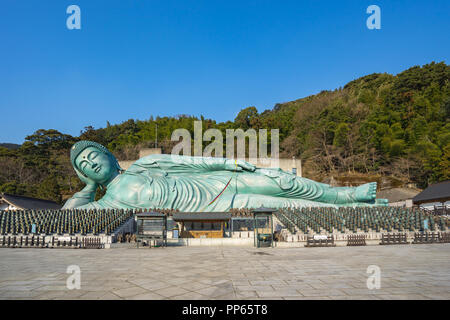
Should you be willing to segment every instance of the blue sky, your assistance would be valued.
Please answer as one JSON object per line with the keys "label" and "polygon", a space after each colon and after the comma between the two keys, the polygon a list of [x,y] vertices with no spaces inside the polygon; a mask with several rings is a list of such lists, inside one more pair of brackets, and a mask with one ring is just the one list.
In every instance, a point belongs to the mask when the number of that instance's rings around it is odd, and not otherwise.
{"label": "blue sky", "polygon": [[[107,120],[114,124],[131,118],[145,120],[152,115],[169,116],[180,114],[202,115],[220,121],[233,120],[241,108],[255,106],[261,111],[271,108],[277,103],[298,99],[328,89],[335,89],[358,77],[376,72],[398,73],[412,66],[441,61],[449,62],[450,1],[377,1],[354,0],[350,1],[296,1],[134,0],[123,1],[79,0],[1,0],[0,5],[0,107],[2,118],[0,142],[22,143],[26,136],[41,128],[53,128],[77,136],[85,126],[104,127]],[[66,26],[66,7],[76,3],[81,9],[81,30],[68,30]],[[366,26],[366,7],[376,3],[381,9],[381,30],[369,30]]]}

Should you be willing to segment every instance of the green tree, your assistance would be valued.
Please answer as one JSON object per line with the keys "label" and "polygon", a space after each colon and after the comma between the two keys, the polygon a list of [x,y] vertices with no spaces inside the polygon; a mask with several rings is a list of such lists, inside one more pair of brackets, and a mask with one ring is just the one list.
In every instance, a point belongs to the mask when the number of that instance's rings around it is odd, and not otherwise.
{"label": "green tree", "polygon": [[235,124],[237,128],[242,128],[240,129],[246,130],[251,127],[252,127],[253,122],[254,123],[258,116],[258,112],[256,108],[257,107],[252,106],[241,110],[235,119]]}
{"label": "green tree", "polygon": [[36,195],[37,197],[42,199],[53,200],[60,203],[61,199],[60,188],[57,181],[54,177],[48,176],[38,185]]}

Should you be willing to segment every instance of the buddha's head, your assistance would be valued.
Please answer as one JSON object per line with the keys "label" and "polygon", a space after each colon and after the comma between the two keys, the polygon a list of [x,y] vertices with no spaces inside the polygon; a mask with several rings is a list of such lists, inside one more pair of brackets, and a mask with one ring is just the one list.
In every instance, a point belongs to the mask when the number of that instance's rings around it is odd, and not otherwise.
{"label": "buddha's head", "polygon": [[79,176],[82,176],[100,185],[105,185],[108,183],[122,170],[119,165],[117,160],[112,153],[110,153],[103,145],[90,141],[79,141],[72,146],[70,156],[72,165]]}

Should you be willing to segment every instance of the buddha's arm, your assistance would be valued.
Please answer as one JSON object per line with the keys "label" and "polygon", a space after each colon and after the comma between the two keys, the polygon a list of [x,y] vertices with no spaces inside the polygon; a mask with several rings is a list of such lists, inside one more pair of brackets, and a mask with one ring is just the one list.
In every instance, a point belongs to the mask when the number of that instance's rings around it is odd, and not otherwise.
{"label": "buddha's arm", "polygon": [[[78,194],[75,194],[72,198],[67,201],[63,208],[64,209],[70,209],[74,208],[79,209],[88,209],[86,210],[94,209],[98,210],[112,208],[121,208],[125,209],[134,207],[132,205],[128,205],[125,203],[110,197],[106,200],[102,198],[97,201],[94,201],[94,198],[88,200],[88,198],[78,198],[74,197]],[[66,205],[70,205],[67,208]]]}
{"label": "buddha's arm", "polygon": [[98,200],[100,201],[93,201],[82,205],[77,207],[77,209],[86,209],[88,210],[93,209],[102,210],[100,209],[115,208],[124,208],[122,207],[117,205],[113,206],[103,203],[102,199]]}
{"label": "buddha's arm", "polygon": [[240,160],[235,161],[231,159],[210,157],[197,157],[160,154],[162,155],[152,155],[141,159],[136,162],[137,165],[150,164],[167,172],[191,172],[195,171],[200,172],[228,170],[232,171],[236,170],[240,171],[245,170],[254,171],[256,167],[247,162]]}
{"label": "buddha's arm", "polygon": [[144,176],[124,173],[116,178],[112,184],[108,185],[107,191],[103,197],[97,201],[92,201],[82,205],[78,209],[98,209],[119,208],[123,209],[140,208],[147,208],[157,206],[151,201],[155,198],[151,191],[151,182]]}
{"label": "buddha's arm", "polygon": [[95,200],[96,189],[94,189],[90,186],[86,186],[84,189],[79,192],[75,193],[71,198],[67,200],[62,209],[70,209],[77,208],[81,206],[85,205]]}

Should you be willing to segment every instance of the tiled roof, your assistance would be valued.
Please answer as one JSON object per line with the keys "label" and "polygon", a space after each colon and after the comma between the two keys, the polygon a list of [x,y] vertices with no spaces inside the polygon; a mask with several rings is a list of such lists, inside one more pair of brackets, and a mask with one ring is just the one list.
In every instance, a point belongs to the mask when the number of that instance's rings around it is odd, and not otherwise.
{"label": "tiled roof", "polygon": [[188,221],[199,220],[229,220],[231,217],[231,213],[225,212],[203,212],[199,213],[174,213],[173,216],[173,220],[177,221],[184,220]]}
{"label": "tiled roof", "polygon": [[22,196],[8,194],[6,193],[0,193],[0,200],[2,200],[17,208],[22,209],[61,209],[62,206],[52,201]]}
{"label": "tiled roof", "polygon": [[450,200],[450,180],[445,181],[431,185],[413,198],[413,203],[418,204],[430,202],[444,202]]}
{"label": "tiled roof", "polygon": [[141,213],[137,213],[136,216],[139,217],[156,217],[160,218],[161,217],[165,217],[165,215],[161,213],[155,212],[143,212]]}

